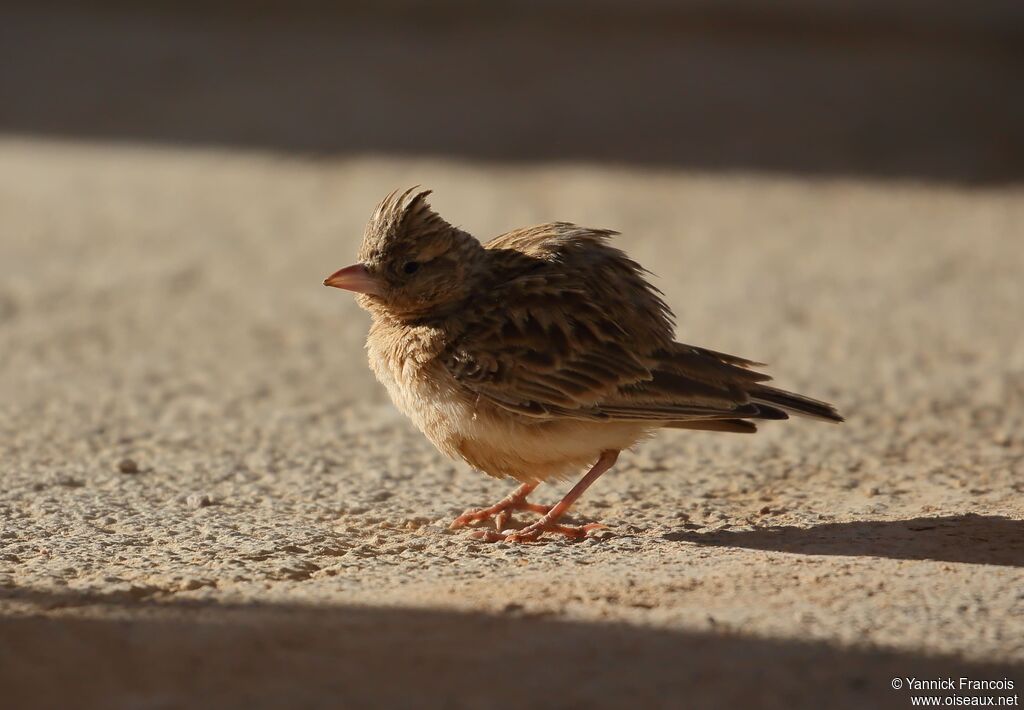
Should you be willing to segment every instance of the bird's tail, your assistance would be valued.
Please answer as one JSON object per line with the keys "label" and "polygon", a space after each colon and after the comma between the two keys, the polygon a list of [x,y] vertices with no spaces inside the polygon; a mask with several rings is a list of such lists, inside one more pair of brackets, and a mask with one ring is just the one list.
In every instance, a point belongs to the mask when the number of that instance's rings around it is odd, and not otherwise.
{"label": "bird's tail", "polygon": [[748,394],[754,403],[767,404],[795,414],[837,423],[845,421],[843,417],[838,413],[834,406],[826,402],[814,399],[766,385],[757,385],[748,389]]}

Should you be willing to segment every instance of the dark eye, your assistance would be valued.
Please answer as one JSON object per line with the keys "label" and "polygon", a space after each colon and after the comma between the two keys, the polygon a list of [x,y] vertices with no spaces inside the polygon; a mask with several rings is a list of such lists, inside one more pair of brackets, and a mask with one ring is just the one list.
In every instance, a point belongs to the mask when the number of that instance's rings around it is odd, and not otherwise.
{"label": "dark eye", "polygon": [[404,274],[412,274],[416,272],[420,267],[420,263],[415,261],[409,261],[404,264],[403,268]]}

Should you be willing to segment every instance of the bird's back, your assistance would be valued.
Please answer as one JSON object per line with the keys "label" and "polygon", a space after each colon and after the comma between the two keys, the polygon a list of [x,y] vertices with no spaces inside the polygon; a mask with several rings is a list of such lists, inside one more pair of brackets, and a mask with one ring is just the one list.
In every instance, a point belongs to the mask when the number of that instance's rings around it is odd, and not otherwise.
{"label": "bird's back", "polygon": [[492,283],[506,306],[520,307],[524,318],[549,316],[553,321],[548,326],[563,326],[560,330],[571,338],[574,327],[585,331],[589,328],[605,329],[607,337],[627,338],[636,344],[666,345],[672,341],[674,326],[673,314],[661,297],[661,293],[645,279],[646,270],[608,242],[617,231],[583,228],[570,223],[558,222],[515,230],[499,236],[486,243]]}

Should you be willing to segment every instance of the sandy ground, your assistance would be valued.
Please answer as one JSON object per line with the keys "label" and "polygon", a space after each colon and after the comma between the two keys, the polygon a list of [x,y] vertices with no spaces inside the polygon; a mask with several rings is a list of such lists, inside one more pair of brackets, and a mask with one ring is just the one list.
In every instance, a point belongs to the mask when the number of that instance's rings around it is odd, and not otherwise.
{"label": "sandy ground", "polygon": [[[1022,334],[1024,189],[1011,187],[972,188],[585,166],[520,167],[427,160],[284,159],[262,153],[7,139],[0,141],[0,687],[6,707],[520,707],[541,696],[552,707],[797,707],[910,707],[909,692],[890,687],[892,677],[1024,678],[1024,338]],[[577,520],[602,520],[609,528],[578,544],[556,539],[530,546],[486,545],[445,529],[454,514],[501,497],[510,487],[444,459],[393,409],[367,369],[362,345],[369,320],[346,295],[319,285],[326,273],[352,261],[366,216],[386,191],[418,182],[433,187],[438,210],[480,237],[551,218],[620,229],[620,244],[656,272],[686,340],[769,362],[779,384],[835,401],[850,421],[839,427],[798,420],[767,426],[755,437],[670,431],[622,460],[579,504]],[[566,486],[544,487],[537,497],[553,502]]]}

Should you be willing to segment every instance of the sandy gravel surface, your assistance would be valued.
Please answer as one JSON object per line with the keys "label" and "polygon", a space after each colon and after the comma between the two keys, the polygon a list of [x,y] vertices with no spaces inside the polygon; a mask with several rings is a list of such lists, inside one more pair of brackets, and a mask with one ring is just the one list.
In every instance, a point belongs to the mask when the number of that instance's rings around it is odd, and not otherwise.
{"label": "sandy gravel surface", "polygon": [[[521,707],[542,692],[553,707],[649,706],[909,707],[908,693],[889,687],[893,676],[1011,678],[1024,686],[1024,241],[1024,190],[1011,187],[972,188],[572,166],[522,167],[420,160],[285,159],[259,154],[5,139],[0,147],[0,688],[10,707],[357,706]],[[594,486],[575,511],[578,520],[602,520],[609,528],[578,544],[556,539],[530,546],[483,545],[445,528],[465,508],[492,502],[510,487],[444,459],[393,409],[367,370],[362,344],[369,318],[344,294],[321,287],[322,277],[353,259],[364,221],[383,193],[418,182],[433,188],[438,211],[481,237],[552,218],[621,230],[620,244],[657,273],[685,340],[769,362],[779,384],[835,401],[850,421],[840,428],[801,420],[766,425],[757,437],[670,431],[631,454]],[[538,500],[554,501],[567,485],[538,489]]]}

